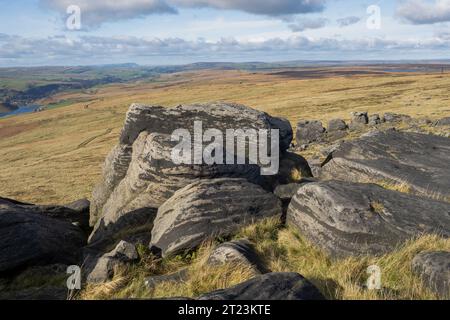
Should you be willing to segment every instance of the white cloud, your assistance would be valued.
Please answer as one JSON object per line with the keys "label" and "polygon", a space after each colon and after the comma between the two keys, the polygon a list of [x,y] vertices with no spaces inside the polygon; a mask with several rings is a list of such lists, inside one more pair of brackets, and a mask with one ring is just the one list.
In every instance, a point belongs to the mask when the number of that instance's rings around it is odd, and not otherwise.
{"label": "white cloud", "polygon": [[177,10],[171,6],[164,0],[124,0],[120,1],[108,0],[40,0],[43,5],[50,9],[55,10],[65,16],[66,14],[66,9],[71,5],[75,5],[79,6],[81,10],[82,22],[85,26],[94,27],[98,26],[105,22],[129,19],[143,17],[150,14],[172,14],[177,13]]}
{"label": "white cloud", "polygon": [[116,0],[40,0],[41,4],[50,9],[55,10],[65,16],[68,5],[77,5],[81,8],[82,20],[85,26],[92,27],[97,27],[106,22],[111,22],[121,20],[143,17],[152,14],[174,14],[178,12],[178,8],[212,8],[222,10],[234,10],[258,15],[273,16],[293,15],[298,14],[323,11],[326,0],[218,0]]}
{"label": "white cloud", "polygon": [[168,0],[169,3],[179,6],[192,8],[193,7],[207,7],[219,9],[243,11],[249,13],[273,16],[318,12],[324,10],[325,0]]}
{"label": "white cloud", "polygon": [[361,19],[361,18],[354,16],[348,16],[350,17],[340,18],[342,19],[337,19],[337,22],[340,27],[344,27],[352,25],[357,23],[362,20]]}
{"label": "white cloud", "polygon": [[363,60],[370,55],[377,55],[381,59],[385,59],[387,55],[405,52],[423,52],[429,50],[442,50],[446,53],[450,48],[450,39],[444,35],[427,41],[415,40],[365,39],[350,40],[331,38],[321,38],[317,39],[301,36],[292,36],[286,39],[274,38],[261,41],[237,40],[233,38],[228,38],[217,41],[196,40],[190,41],[178,38],[156,39],[150,39],[134,37],[104,37],[84,36],[73,38],[62,36],[43,38],[27,38],[16,36],[9,36],[0,34],[0,65],[58,64],[62,65],[73,64],[107,63],[126,62],[153,63],[157,57],[161,61],[201,61],[206,59],[210,61],[227,60],[231,57],[237,57],[246,60],[264,59],[270,56],[283,57],[289,54],[295,58],[315,59],[319,57],[326,59],[334,59],[338,56],[347,58],[356,56]]}
{"label": "white cloud", "polygon": [[287,26],[294,32],[301,32],[310,29],[318,29],[323,28],[327,24],[328,20],[324,18],[299,18],[293,23],[291,23]]}
{"label": "white cloud", "polygon": [[436,0],[431,3],[420,0],[408,0],[401,3],[397,10],[397,15],[399,16],[408,22],[414,24],[432,24],[442,22],[446,22],[450,21],[450,0]]}

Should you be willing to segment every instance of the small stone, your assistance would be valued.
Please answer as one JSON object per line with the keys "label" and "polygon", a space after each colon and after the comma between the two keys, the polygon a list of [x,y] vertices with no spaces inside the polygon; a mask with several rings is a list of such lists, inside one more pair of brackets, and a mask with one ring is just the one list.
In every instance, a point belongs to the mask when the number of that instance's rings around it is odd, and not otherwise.
{"label": "small stone", "polygon": [[229,242],[223,243],[213,250],[208,259],[207,263],[211,265],[220,265],[228,263],[232,263],[244,265],[251,267],[255,272],[260,273],[265,273],[269,272],[260,259],[257,254],[251,242],[246,239],[242,239],[240,240],[236,240]]}
{"label": "small stone", "polygon": [[340,131],[344,131],[348,129],[348,127],[344,120],[340,119],[333,119],[328,122],[328,127],[327,131],[330,132]]}
{"label": "small stone", "polygon": [[369,119],[369,123],[367,123],[371,126],[373,126],[378,125],[382,123],[381,120],[380,116],[377,114],[372,114],[374,115],[370,115]]}
{"label": "small stone", "polygon": [[357,130],[361,129],[366,125],[368,124],[368,113],[366,112],[352,112],[351,114],[352,118],[349,127],[352,130]]}
{"label": "small stone", "polygon": [[383,117],[384,121],[387,122],[396,122],[407,121],[411,120],[411,117],[407,115],[402,114],[390,113],[385,113]]}

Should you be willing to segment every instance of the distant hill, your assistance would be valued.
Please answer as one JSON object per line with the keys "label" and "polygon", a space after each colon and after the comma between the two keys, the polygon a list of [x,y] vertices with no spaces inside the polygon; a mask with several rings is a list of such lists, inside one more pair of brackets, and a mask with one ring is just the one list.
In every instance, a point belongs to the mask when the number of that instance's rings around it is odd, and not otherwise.
{"label": "distant hill", "polygon": [[154,81],[161,75],[188,71],[211,70],[239,70],[253,72],[265,72],[272,71],[277,72],[290,71],[300,68],[308,72],[313,68],[356,67],[376,68],[380,72],[442,72],[450,70],[450,60],[428,61],[299,61],[277,62],[245,62],[241,63],[225,62],[201,62],[183,65],[144,66],[132,63],[105,65],[83,66],[67,66],[16,67],[0,68],[0,113],[14,110],[16,106],[32,104],[39,100],[64,91],[72,91],[87,90],[96,86],[114,83],[122,83],[138,81]]}

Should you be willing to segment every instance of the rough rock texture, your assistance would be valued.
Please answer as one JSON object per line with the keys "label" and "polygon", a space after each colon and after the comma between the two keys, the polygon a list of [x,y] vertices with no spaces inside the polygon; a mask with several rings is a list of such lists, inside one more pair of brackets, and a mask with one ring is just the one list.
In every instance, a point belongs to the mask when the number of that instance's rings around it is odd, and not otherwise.
{"label": "rough rock texture", "polygon": [[437,121],[436,120],[435,126],[450,126],[450,117],[445,117],[447,118],[443,118]]}
{"label": "rough rock texture", "polygon": [[89,201],[85,199],[82,199],[63,206],[51,205],[36,205],[17,201],[12,199],[2,198],[0,196],[0,210],[24,211],[45,216],[62,221],[66,221],[74,224],[85,230],[89,227]]}
{"label": "rough rock texture", "polygon": [[374,115],[370,115],[369,118],[368,124],[371,126],[373,126],[378,125],[382,123],[380,116],[377,114],[372,114]]}
{"label": "rough rock texture", "polygon": [[134,245],[125,241],[121,241],[112,251],[100,257],[96,258],[92,257],[92,260],[85,262],[85,267],[83,271],[87,274],[87,282],[92,283],[98,283],[105,282],[113,278],[115,269],[119,266],[125,263],[134,261],[138,259],[138,255]]}
{"label": "rough rock texture", "polygon": [[84,198],[70,203],[63,206],[65,207],[80,213],[87,214],[85,213],[89,214],[90,208],[90,202],[89,200]]}
{"label": "rough rock texture", "polygon": [[[252,182],[261,183],[260,168],[258,164],[226,165],[195,165],[175,164],[172,160],[171,150],[179,143],[171,140],[172,133],[177,129],[187,129],[194,137],[194,121],[202,121],[203,131],[214,128],[224,132],[228,129],[278,129],[280,133],[280,150],[284,151],[288,149],[292,140],[292,129],[289,121],[272,117],[267,114],[241,105],[216,103],[204,105],[188,105],[171,108],[133,104],[128,111],[120,139],[120,143],[111,151],[106,160],[103,171],[103,179],[93,192],[91,211],[91,226],[101,218],[105,226],[116,221],[119,217],[132,211],[147,207],[157,208],[174,194],[174,192],[197,180],[205,178],[232,177],[245,178]],[[255,141],[246,142],[247,148],[255,145]]]}
{"label": "rough rock texture", "polygon": [[450,252],[444,251],[437,251],[435,252],[423,252],[414,257],[412,264],[412,268],[415,273],[419,275],[427,286],[441,297],[444,298],[450,298]]}
{"label": "rough rock texture", "polygon": [[411,117],[407,115],[392,113],[385,113],[383,116],[383,120],[386,122],[398,122],[411,120]]}
{"label": "rough rock texture", "polygon": [[309,144],[315,142],[321,141],[323,138],[326,130],[323,126],[321,122],[315,120],[313,121],[303,120],[298,122],[297,126],[296,137],[297,145],[302,145]]}
{"label": "rough rock texture", "polygon": [[287,222],[296,228],[314,243],[336,256],[343,256],[365,254],[378,254],[390,251],[398,244],[422,233],[430,233],[439,234],[445,237],[450,236],[450,204],[385,189],[373,184],[359,184],[340,181],[326,181],[307,184],[300,188],[292,200],[287,213]]}
{"label": "rough rock texture", "polygon": [[320,177],[320,174],[322,167],[323,160],[317,157],[313,157],[315,158],[310,158],[307,160],[314,178],[319,177]]}
{"label": "rough rock texture", "polygon": [[151,231],[153,227],[153,222],[156,217],[157,209],[153,208],[143,208],[128,213],[120,217],[115,221],[106,225],[105,225],[103,220],[98,224],[96,229],[92,232],[89,238],[87,247],[92,250],[103,252],[107,252],[116,246],[121,239],[134,244],[143,244],[147,245],[150,241],[151,235]]}
{"label": "rough rock texture", "polygon": [[212,292],[201,296],[198,300],[251,300],[255,301],[268,300],[324,300],[324,298],[317,288],[302,276],[296,273],[269,273],[264,275],[258,276],[250,280],[230,288]]}
{"label": "rough rock texture", "polygon": [[318,180],[311,178],[309,179],[303,179],[296,183],[293,183],[282,185],[277,186],[274,191],[274,194],[282,200],[291,200],[293,196],[297,193],[298,189],[302,187],[304,184],[309,183],[315,182]]}
{"label": "rough rock texture", "polygon": [[232,263],[249,266],[257,273],[265,273],[270,272],[264,265],[260,258],[256,252],[251,242],[245,239],[241,239],[228,242],[224,243],[215,248],[212,252],[207,261],[210,265],[219,265],[228,263]]}
{"label": "rough rock texture", "polygon": [[367,125],[369,120],[368,117],[368,113],[366,112],[354,112],[350,114],[352,115],[352,117],[349,127],[352,130],[357,130],[362,128],[366,125]]}
{"label": "rough rock texture", "polygon": [[[85,243],[85,236],[80,228],[72,224],[72,211],[67,211],[63,208],[57,207],[49,207],[50,211],[45,211],[44,207],[22,204],[13,200],[0,199],[0,273],[11,271],[15,271],[30,266],[51,264],[55,263],[74,264],[78,264],[81,257],[81,248]],[[63,215],[61,219],[51,218],[60,211]]]}
{"label": "rough rock texture", "polygon": [[328,122],[327,131],[327,132],[344,131],[348,129],[348,127],[344,120],[340,119],[333,119]]}
{"label": "rough rock texture", "polygon": [[276,196],[265,191],[259,186],[250,183],[243,179],[222,178],[218,179],[204,180],[193,183],[178,191],[166,202],[159,208],[152,232],[152,246],[162,249],[162,254],[166,255],[192,249],[196,247],[209,237],[226,235],[235,231],[239,226],[266,217],[281,215],[282,211],[281,204]]}
{"label": "rough rock texture", "polygon": [[450,195],[450,139],[444,137],[414,133],[399,132],[394,130],[374,132],[355,140],[343,143],[333,152],[328,157],[328,162],[322,168],[320,173],[322,179],[332,179],[359,182],[370,182],[393,185],[405,186],[412,192],[435,198],[449,199]]}

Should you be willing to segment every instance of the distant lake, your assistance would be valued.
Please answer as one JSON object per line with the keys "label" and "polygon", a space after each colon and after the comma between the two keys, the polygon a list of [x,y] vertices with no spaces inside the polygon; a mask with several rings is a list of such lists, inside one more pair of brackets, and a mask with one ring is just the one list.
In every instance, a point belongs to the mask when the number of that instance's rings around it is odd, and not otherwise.
{"label": "distant lake", "polygon": [[27,106],[22,106],[17,109],[10,112],[2,113],[0,113],[0,118],[15,115],[26,113],[30,113],[35,111],[35,110],[41,106],[38,105],[31,105]]}

